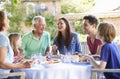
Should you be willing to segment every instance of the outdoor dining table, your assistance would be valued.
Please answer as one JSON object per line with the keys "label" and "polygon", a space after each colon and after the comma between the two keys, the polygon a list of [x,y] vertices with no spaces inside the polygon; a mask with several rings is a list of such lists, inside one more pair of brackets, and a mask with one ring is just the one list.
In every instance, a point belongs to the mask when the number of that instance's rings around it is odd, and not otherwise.
{"label": "outdoor dining table", "polygon": [[26,74],[26,79],[90,79],[91,77],[91,69],[92,67],[90,63],[57,63],[55,64],[42,64],[44,65],[38,64],[34,64],[31,68],[19,69],[13,70],[16,72],[25,72]]}

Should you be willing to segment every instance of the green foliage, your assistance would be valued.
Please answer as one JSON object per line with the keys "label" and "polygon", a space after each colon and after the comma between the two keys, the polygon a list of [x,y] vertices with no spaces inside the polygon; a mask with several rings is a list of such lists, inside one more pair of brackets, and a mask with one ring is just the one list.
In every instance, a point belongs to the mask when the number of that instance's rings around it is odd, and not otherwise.
{"label": "green foliage", "polygon": [[81,13],[90,11],[95,4],[95,1],[93,0],[62,0],[62,4],[61,11],[63,14],[70,13]]}
{"label": "green foliage", "polygon": [[79,20],[79,19],[75,21],[75,29],[77,32],[82,34],[82,20]]}
{"label": "green foliage", "polygon": [[19,0],[13,0],[13,4],[14,6],[18,6]]}
{"label": "green foliage", "polygon": [[82,20],[81,19],[77,19],[76,21],[75,19],[75,31],[80,34],[80,41],[82,42],[86,42],[86,36],[88,35],[83,34],[82,24]]}
{"label": "green foliage", "polygon": [[62,12],[63,14],[71,12],[77,13],[79,12],[75,9],[76,8],[71,5],[63,5],[61,6]]}
{"label": "green foliage", "polygon": [[31,15],[27,15],[27,17],[25,19],[25,25],[27,26],[31,26],[32,25],[32,21],[33,17],[37,15],[38,14],[29,14]]}
{"label": "green foliage", "polygon": [[44,15],[46,20],[46,25],[47,23],[46,28],[46,30],[49,32],[51,36],[51,40],[53,40],[56,34],[57,24],[57,23],[53,15],[51,14],[46,14],[48,15]]}
{"label": "green foliage", "polygon": [[10,17],[10,26],[11,26],[9,30],[9,32],[20,32],[21,31],[21,27],[18,25],[20,25],[21,17],[17,15],[13,17]]}
{"label": "green foliage", "polygon": [[[6,8],[6,12],[7,10],[8,17],[10,21],[10,29],[8,30],[10,33],[13,32],[20,32],[18,33],[22,32],[21,29],[22,28],[21,25],[21,21],[23,21],[25,13],[24,15],[23,12],[24,12],[20,6],[20,5],[17,7],[16,7],[12,5],[7,5],[5,6]],[[10,14],[10,15],[9,16],[9,14]]]}

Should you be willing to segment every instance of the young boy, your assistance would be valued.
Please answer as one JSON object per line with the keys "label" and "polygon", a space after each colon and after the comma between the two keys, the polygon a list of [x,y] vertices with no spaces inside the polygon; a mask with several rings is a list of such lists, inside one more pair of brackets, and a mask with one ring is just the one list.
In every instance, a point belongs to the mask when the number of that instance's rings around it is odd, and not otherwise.
{"label": "young boy", "polygon": [[[102,22],[98,27],[97,38],[101,40],[103,44],[102,49],[101,47],[100,62],[99,66],[95,61],[94,58],[93,58],[89,56],[85,56],[84,59],[86,59],[90,60],[90,61],[93,65],[95,68],[104,69],[120,69],[120,54],[117,46],[113,41],[116,35],[116,31],[114,25],[110,23],[106,22]],[[104,74],[106,78],[107,79],[120,79],[120,73],[107,73],[105,72]]]}

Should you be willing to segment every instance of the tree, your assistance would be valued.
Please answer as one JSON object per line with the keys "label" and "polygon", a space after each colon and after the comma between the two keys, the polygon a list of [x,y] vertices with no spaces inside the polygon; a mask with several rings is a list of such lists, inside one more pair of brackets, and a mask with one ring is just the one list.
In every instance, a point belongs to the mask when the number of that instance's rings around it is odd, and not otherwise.
{"label": "tree", "polygon": [[63,14],[70,13],[82,13],[90,11],[95,4],[95,1],[93,0],[62,0],[62,4],[61,11]]}
{"label": "tree", "polygon": [[[24,6],[19,3],[19,5],[17,5],[18,4],[18,2],[15,2],[19,0],[13,0],[13,2],[11,3],[8,2],[8,1],[6,0],[6,2],[4,7],[5,7],[5,10],[10,21],[10,29],[8,30],[11,33],[11,32],[18,32],[18,33],[22,33],[22,31],[21,28],[22,28],[21,23],[23,21],[26,14],[25,14],[25,10],[23,9]],[[15,3],[13,4],[13,3]],[[15,4],[15,5],[14,5]],[[17,6],[16,5],[17,5]]]}
{"label": "tree", "polygon": [[50,33],[51,37],[51,39],[52,41],[55,37],[57,29],[57,23],[53,15],[51,14],[46,14],[48,15],[44,15],[46,19],[46,23],[47,25],[46,30]]}

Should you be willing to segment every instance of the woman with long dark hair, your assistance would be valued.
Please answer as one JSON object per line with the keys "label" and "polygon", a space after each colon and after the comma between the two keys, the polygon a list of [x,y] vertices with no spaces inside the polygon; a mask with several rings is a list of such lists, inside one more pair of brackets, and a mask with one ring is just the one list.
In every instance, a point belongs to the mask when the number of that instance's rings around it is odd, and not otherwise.
{"label": "woman with long dark hair", "polygon": [[68,19],[62,18],[61,17],[58,21],[58,31],[56,36],[54,40],[53,47],[52,48],[54,53],[56,50],[59,50],[61,54],[67,54],[68,53],[72,55],[76,52],[81,53],[82,51],[81,50],[81,46],[78,34],[74,32],[71,31],[69,23],[67,20]]}

